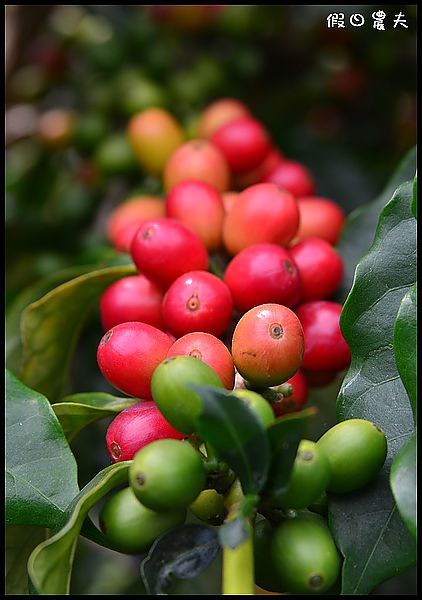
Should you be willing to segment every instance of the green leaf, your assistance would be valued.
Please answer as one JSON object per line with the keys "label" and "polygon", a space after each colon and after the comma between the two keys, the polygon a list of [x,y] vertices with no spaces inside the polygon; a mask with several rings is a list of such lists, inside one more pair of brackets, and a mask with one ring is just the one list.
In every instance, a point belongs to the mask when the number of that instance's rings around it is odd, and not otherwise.
{"label": "green leaf", "polygon": [[26,308],[22,315],[22,324],[23,354],[21,378],[29,386],[46,395],[53,403],[61,394],[66,382],[71,359],[79,335],[84,322],[91,310],[97,306],[100,296],[109,285],[120,278],[134,273],[134,267],[112,267],[84,274],[57,287]]}
{"label": "green leaf", "polygon": [[53,409],[61,424],[64,432],[68,440],[72,441],[81,430],[89,424],[106,417],[115,415],[128,407],[141,401],[141,400],[132,398],[116,397],[110,394],[92,392],[94,393],[80,393],[65,397],[62,401],[53,405]]}
{"label": "green leaf", "polygon": [[337,249],[344,262],[344,274],[342,282],[336,294],[337,301],[344,301],[352,285],[356,264],[367,251],[373,241],[380,213],[385,205],[390,199],[396,189],[401,183],[414,177],[416,166],[416,147],[409,151],[397,168],[384,190],[373,202],[359,207],[348,216],[338,244]]}
{"label": "green leaf", "polygon": [[287,485],[300,442],[304,437],[309,418],[316,414],[316,408],[308,408],[297,413],[289,414],[277,419],[277,421],[267,429],[271,447],[271,467],[267,485],[265,489],[265,493],[272,497],[276,496],[284,491]]}
{"label": "green leaf", "polygon": [[71,279],[93,270],[93,266],[85,267],[72,267],[51,275],[42,279],[21,292],[7,312],[6,319],[6,355],[7,367],[15,373],[20,373],[22,359],[21,318],[22,313],[27,306],[39,299],[57,286],[62,284]]}
{"label": "green leaf", "polygon": [[62,595],[69,594],[70,581],[73,562],[77,541],[82,525],[90,510],[103,496],[116,486],[126,482],[128,469],[131,462],[127,461],[114,464],[106,468],[96,475],[92,481],[85,486],[68,507],[66,511],[67,521],[63,528],[50,538],[38,546],[32,553],[28,562],[28,573],[33,586],[39,595],[55,594]]}
{"label": "green leaf", "polygon": [[16,525],[34,525],[51,528],[55,527],[63,522],[66,507],[78,492],[76,462],[60,425],[47,399],[40,394],[26,387],[10,372],[6,371],[6,523]]}
{"label": "green leaf", "polygon": [[46,529],[39,527],[24,526],[14,525],[6,525],[5,556],[6,561],[5,568],[5,591],[6,595],[29,595],[28,584],[27,561],[32,551],[46,536]]}
{"label": "green leaf", "polygon": [[411,208],[413,216],[417,219],[417,174],[416,174],[414,179],[413,192],[413,196],[411,204]]}
{"label": "green leaf", "polygon": [[414,434],[396,455],[392,464],[390,476],[390,485],[400,514],[406,526],[416,539],[417,526],[416,519],[416,488],[417,484],[416,477],[416,434]]}
{"label": "green leaf", "polygon": [[394,327],[394,352],[397,369],[408,394],[410,402],[412,407],[414,419],[416,424],[417,402],[417,284],[415,283],[406,293],[403,298],[400,305]]}
{"label": "green leaf", "polygon": [[201,438],[210,444],[239,478],[244,494],[252,493],[258,493],[266,483],[270,462],[270,449],[266,431],[256,416],[240,398],[228,392],[212,386],[191,384],[190,387],[196,391],[201,400],[202,410],[197,423],[197,431]]}
{"label": "green leaf", "polygon": [[415,560],[414,542],[401,520],[389,487],[389,471],[394,456],[413,432],[413,418],[407,394],[397,370],[393,349],[393,334],[395,318],[403,295],[416,280],[416,249],[415,220],[410,211],[412,184],[408,182],[397,189],[391,200],[382,211],[373,244],[357,266],[353,287],[343,308],[340,323],[343,334],[350,347],[352,360],[337,399],[337,415],[339,420],[361,418],[374,422],[385,432],[388,442],[388,455],[383,469],[374,483],[350,495],[339,495],[330,497],[329,507],[331,528],[337,544],[345,557],[343,569],[343,594],[367,594],[378,584],[412,566]]}
{"label": "green leaf", "polygon": [[219,550],[218,538],[214,530],[203,525],[193,524],[186,524],[163,534],[153,544],[147,556],[141,564],[141,575],[148,594],[159,595],[166,594],[174,576],[179,579],[192,579],[204,571],[216,557]]}

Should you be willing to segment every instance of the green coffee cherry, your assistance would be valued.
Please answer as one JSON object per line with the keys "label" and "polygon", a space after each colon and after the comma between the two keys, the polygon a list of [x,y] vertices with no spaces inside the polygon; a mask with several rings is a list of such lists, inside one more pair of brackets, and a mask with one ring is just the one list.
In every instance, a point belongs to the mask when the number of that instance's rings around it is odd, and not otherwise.
{"label": "green coffee cherry", "polygon": [[233,390],[232,393],[242,399],[258,418],[264,427],[271,425],[275,420],[275,415],[269,403],[259,394],[253,391],[244,389]]}
{"label": "green coffee cherry", "polygon": [[317,513],[323,516],[326,516],[328,512],[328,498],[326,492],[322,492],[324,493],[314,501],[308,507],[310,511]]}
{"label": "green coffee cherry", "polygon": [[329,460],[331,475],[327,491],[344,493],[356,490],[373,480],[384,464],[387,453],[387,441],[384,433],[372,422],[360,419],[350,419],[337,424],[326,432],[317,443],[317,447]]}
{"label": "green coffee cherry", "polygon": [[184,523],[186,515],[186,511],[182,509],[158,513],[142,505],[135,496],[131,488],[127,487],[114,494],[105,504],[101,511],[99,520],[101,529],[105,535],[114,546],[117,551],[128,554],[139,554],[147,551],[155,539],[166,531]]}
{"label": "green coffee cherry", "polygon": [[340,569],[340,559],[337,549],[324,519],[318,515],[311,513],[306,514],[300,514],[296,517],[282,522],[275,531],[272,539],[271,552],[274,567],[284,586],[285,591],[295,594],[305,594],[322,593],[331,588],[337,579]]}
{"label": "green coffee cherry", "polygon": [[196,420],[201,410],[201,403],[196,393],[186,386],[190,384],[204,384],[213,385],[219,388],[225,387],[214,370],[201,360],[190,356],[177,356],[166,359],[159,364],[155,370],[151,382],[151,389],[153,398],[164,417],[175,429],[187,434],[193,433],[196,428]]}
{"label": "green coffee cherry", "polygon": [[261,515],[257,515],[254,527],[254,536],[253,540],[254,548],[254,559],[255,583],[265,590],[273,592],[283,592],[283,585],[274,567],[271,552],[272,539],[274,531],[269,521]]}
{"label": "green coffee cherry", "polygon": [[224,500],[223,496],[214,489],[207,489],[200,492],[189,508],[194,515],[200,520],[213,525],[219,525],[223,522],[225,513]]}
{"label": "green coffee cherry", "polygon": [[307,507],[319,497],[325,491],[330,479],[330,472],[329,463],[327,459],[314,442],[307,440],[301,440],[291,473],[287,488],[283,493],[278,495],[273,501],[274,506],[281,508],[303,509]]}
{"label": "green coffee cherry", "polygon": [[195,499],[204,486],[206,478],[206,473],[199,453],[187,442],[171,439],[159,439],[145,446],[136,454],[129,470],[129,482],[138,500],[145,506],[156,511],[165,511],[185,508]]}

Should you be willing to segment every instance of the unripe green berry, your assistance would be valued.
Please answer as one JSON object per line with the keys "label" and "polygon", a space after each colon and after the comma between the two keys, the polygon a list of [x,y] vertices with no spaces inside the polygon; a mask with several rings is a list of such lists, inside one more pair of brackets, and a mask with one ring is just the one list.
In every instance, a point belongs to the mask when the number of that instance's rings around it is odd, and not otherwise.
{"label": "unripe green berry", "polygon": [[258,418],[264,427],[267,427],[275,421],[275,415],[269,403],[259,394],[253,391],[245,389],[236,389],[232,393],[242,399],[245,403]]}

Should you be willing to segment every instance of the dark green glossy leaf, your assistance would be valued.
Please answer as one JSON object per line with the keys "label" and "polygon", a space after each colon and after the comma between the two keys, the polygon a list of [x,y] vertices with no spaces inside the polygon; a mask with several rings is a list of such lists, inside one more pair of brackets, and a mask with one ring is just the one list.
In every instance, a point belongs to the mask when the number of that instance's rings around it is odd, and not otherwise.
{"label": "dark green glossy leaf", "polygon": [[413,178],[416,170],[416,147],[409,151],[397,168],[384,190],[374,201],[358,208],[349,215],[346,221],[337,249],[344,262],[344,274],[342,282],[336,294],[338,301],[343,302],[351,288],[357,263],[367,251],[373,241],[379,217],[384,206],[389,201],[397,187],[403,182]]}
{"label": "dark green glossy leaf", "polygon": [[340,323],[343,334],[350,347],[352,360],[338,397],[337,406],[338,419],[362,418],[374,422],[385,432],[388,442],[388,455],[383,469],[374,483],[353,494],[332,496],[329,503],[330,523],[337,544],[345,557],[343,569],[343,594],[367,594],[378,584],[412,566],[415,559],[414,542],[401,520],[389,487],[389,472],[394,456],[413,432],[413,418],[407,394],[397,370],[393,349],[393,332],[395,319],[403,295],[416,279],[416,251],[415,220],[410,211],[411,182],[401,185],[382,211],[373,245],[357,266],[353,287],[343,308]]}
{"label": "dark green glossy leaf", "polygon": [[112,267],[84,274],[57,287],[26,308],[22,315],[21,327],[23,343],[23,353],[21,377],[26,384],[47,396],[51,402],[57,401],[66,383],[71,358],[80,332],[84,322],[92,309],[97,307],[100,296],[109,285],[121,277],[134,273],[134,267]]}
{"label": "dark green glossy leaf", "polygon": [[416,496],[417,492],[416,469],[416,434],[414,434],[396,455],[392,464],[390,476],[390,485],[401,517],[411,533],[416,537],[417,528],[416,515]]}
{"label": "dark green glossy leaf", "polygon": [[64,526],[53,536],[41,544],[32,552],[28,562],[28,573],[32,584],[38,595],[46,595],[50,594],[65,595],[69,593],[70,580],[76,543],[83,523],[90,509],[106,494],[115,487],[127,481],[127,475],[130,461],[113,464],[96,475],[92,481],[85,486],[68,507],[66,511],[67,519]]}
{"label": "dark green glossy leaf", "polygon": [[401,302],[397,315],[394,327],[394,352],[397,369],[408,394],[412,408],[415,422],[416,422],[417,404],[417,284],[415,283],[406,293]]}
{"label": "dark green glossy leaf", "polygon": [[148,593],[157,595],[166,594],[174,576],[179,579],[192,579],[204,571],[216,557],[219,550],[218,538],[214,530],[203,525],[187,524],[180,527],[175,528],[159,537],[152,546],[147,556],[141,564],[141,574]]}
{"label": "dark green glossy leaf", "polygon": [[5,591],[6,595],[29,595],[28,584],[27,563],[29,556],[34,548],[46,538],[46,529],[39,527],[12,525],[6,526],[5,547]]}
{"label": "dark green glossy leaf", "polygon": [[265,429],[255,415],[240,398],[226,391],[207,385],[192,385],[188,386],[196,391],[201,400],[202,410],[197,423],[197,431],[201,438],[210,444],[239,478],[244,493],[258,493],[266,483],[270,462],[270,448]]}
{"label": "dark green glossy leaf", "polygon": [[47,399],[40,394],[26,387],[10,372],[6,371],[6,523],[16,525],[34,525],[53,528],[62,523],[66,507],[78,492],[76,462],[60,425]]}
{"label": "dark green glossy leaf", "polygon": [[273,497],[283,492],[287,485],[300,441],[304,438],[308,423],[309,418],[316,414],[316,408],[309,408],[296,413],[289,414],[280,418],[272,425],[267,430],[271,447],[271,467],[267,485],[265,489],[265,493]]}
{"label": "dark green glossy leaf", "polygon": [[53,409],[60,422],[68,440],[72,441],[80,431],[89,424],[106,417],[115,415],[132,405],[141,401],[139,399],[118,397],[105,393],[94,393],[80,393],[65,397],[62,401],[54,404]]}
{"label": "dark green glossy leaf", "polygon": [[36,301],[56,287],[71,279],[93,270],[92,266],[72,267],[51,275],[42,279],[34,284],[23,290],[15,300],[7,312],[6,317],[6,354],[7,368],[18,374],[21,368],[22,354],[21,323],[21,315],[25,308],[30,304]]}

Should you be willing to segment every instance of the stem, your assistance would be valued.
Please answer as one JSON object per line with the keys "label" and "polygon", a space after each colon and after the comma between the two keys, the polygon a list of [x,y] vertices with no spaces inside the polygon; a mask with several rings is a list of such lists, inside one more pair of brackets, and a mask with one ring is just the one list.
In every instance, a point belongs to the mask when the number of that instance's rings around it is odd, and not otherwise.
{"label": "stem", "polygon": [[[223,595],[233,595],[237,594],[248,595],[255,595],[254,570],[253,537],[253,530],[250,519],[247,523],[249,536],[234,549],[224,546],[223,549],[223,564],[222,591]],[[240,505],[244,497],[238,480],[236,480],[232,486],[226,498],[226,507],[228,511],[228,515],[225,522],[230,521],[238,516],[241,516]]]}

